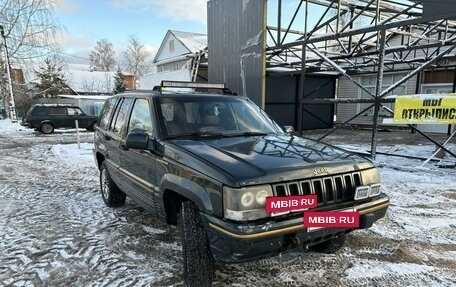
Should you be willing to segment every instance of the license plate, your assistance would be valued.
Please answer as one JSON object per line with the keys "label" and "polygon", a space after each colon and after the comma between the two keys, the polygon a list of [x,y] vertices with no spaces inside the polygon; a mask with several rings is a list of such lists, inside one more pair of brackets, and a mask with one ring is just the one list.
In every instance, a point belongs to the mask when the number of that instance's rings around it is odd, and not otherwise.
{"label": "license plate", "polygon": [[[322,229],[326,228],[324,227],[308,227],[307,230],[307,232],[312,232]],[[354,208],[349,208],[351,209],[336,210],[334,211],[343,212],[353,212],[357,210]]]}

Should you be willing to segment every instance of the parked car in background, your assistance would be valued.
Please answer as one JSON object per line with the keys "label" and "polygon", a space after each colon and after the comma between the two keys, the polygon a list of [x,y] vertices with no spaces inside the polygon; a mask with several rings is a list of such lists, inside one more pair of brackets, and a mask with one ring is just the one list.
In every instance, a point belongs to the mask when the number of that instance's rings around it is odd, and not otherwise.
{"label": "parked car in background", "polygon": [[91,116],[84,113],[80,107],[74,105],[60,104],[38,104],[31,107],[24,118],[22,120],[21,125],[29,128],[33,128],[45,134],[49,134],[53,133],[55,129],[66,128],[76,128],[76,121],[77,119],[79,128],[84,128],[90,131],[93,131],[97,124],[98,116]]}

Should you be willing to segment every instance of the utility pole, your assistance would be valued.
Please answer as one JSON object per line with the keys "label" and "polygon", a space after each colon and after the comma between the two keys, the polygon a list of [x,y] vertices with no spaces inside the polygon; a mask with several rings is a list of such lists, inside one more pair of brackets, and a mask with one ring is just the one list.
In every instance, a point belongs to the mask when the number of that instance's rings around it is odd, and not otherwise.
{"label": "utility pole", "polygon": [[9,101],[5,101],[7,105],[7,113],[8,117],[12,120],[16,120],[16,113],[14,97],[12,84],[11,73],[11,68],[9,58],[8,51],[5,34],[4,33],[4,28],[1,24],[0,27],[0,34],[3,40],[4,51],[5,55],[5,61],[7,74],[9,91]]}

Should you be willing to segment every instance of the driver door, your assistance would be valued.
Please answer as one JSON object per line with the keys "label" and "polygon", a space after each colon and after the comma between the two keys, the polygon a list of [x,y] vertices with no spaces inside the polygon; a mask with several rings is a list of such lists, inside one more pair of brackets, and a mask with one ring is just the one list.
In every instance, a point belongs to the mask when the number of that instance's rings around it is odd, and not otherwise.
{"label": "driver door", "polygon": [[[122,169],[131,191],[131,196],[146,209],[157,216],[156,200],[158,196],[156,185],[157,184],[156,175],[156,156],[150,150],[144,150],[128,149],[124,147],[120,149],[121,165]],[[127,135],[132,132],[144,132],[148,134],[151,141],[154,137],[154,133],[151,114],[151,107],[148,99],[139,98],[135,99],[128,123]]]}

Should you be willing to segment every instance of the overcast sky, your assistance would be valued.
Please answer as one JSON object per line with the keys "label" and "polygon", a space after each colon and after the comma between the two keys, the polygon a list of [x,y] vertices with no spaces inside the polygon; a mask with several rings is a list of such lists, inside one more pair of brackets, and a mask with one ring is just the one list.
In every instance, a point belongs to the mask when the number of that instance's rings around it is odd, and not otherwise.
{"label": "overcast sky", "polygon": [[61,33],[59,41],[65,53],[86,57],[88,53],[95,45],[98,40],[105,38],[112,42],[117,50],[122,50],[126,45],[128,35],[135,35],[152,50],[158,48],[167,30],[170,29],[201,33],[206,33],[206,0],[95,0],[57,0],[55,17],[65,28]]}

